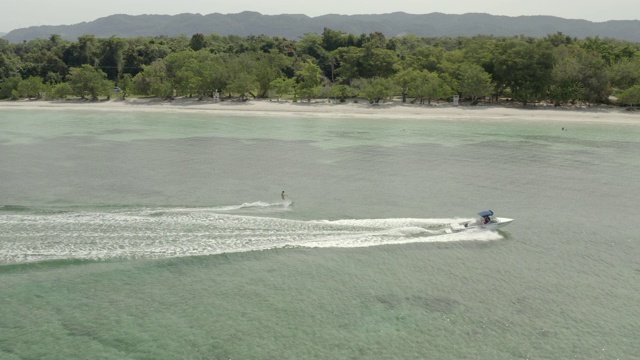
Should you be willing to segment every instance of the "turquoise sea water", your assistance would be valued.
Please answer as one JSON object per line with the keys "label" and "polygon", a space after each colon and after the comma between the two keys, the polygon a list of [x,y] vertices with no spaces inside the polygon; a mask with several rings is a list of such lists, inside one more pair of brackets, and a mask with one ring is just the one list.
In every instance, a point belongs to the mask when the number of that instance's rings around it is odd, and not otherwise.
{"label": "turquoise sea water", "polygon": [[[40,110],[1,111],[0,117],[0,359],[627,359],[640,358],[637,341],[640,330],[640,237],[637,230],[640,189],[640,124],[576,124],[536,121],[494,121],[479,117],[466,120],[344,118],[305,116],[195,114]],[[442,230],[451,222],[467,219],[486,209],[517,220],[499,232],[481,230],[446,235]],[[290,201],[279,199],[284,189]]]}

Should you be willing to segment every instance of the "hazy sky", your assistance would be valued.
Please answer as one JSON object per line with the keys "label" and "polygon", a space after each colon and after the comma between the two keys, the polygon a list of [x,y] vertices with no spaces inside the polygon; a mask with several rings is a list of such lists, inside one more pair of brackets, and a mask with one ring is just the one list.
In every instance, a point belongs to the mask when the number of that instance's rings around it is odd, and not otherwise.
{"label": "hazy sky", "polygon": [[606,1],[570,0],[544,0],[530,1],[508,0],[371,0],[171,0],[6,0],[0,0],[0,32],[7,32],[14,29],[30,26],[72,24],[87,21],[114,14],[124,14],[137,15],[141,14],[218,13],[236,13],[248,10],[268,14],[305,14],[311,16],[317,16],[327,14],[379,14],[400,11],[413,14],[423,14],[437,12],[456,14],[475,12],[512,16],[527,15],[549,15],[572,19],[583,19],[600,22],[610,20],[640,20],[640,0],[610,0]]}

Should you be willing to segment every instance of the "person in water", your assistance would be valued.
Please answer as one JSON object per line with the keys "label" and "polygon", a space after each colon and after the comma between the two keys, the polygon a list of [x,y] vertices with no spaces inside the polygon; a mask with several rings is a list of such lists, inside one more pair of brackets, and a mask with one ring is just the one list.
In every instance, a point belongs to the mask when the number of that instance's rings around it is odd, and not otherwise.
{"label": "person in water", "polygon": [[284,191],[282,191],[281,196],[282,200],[285,200],[286,196]]}

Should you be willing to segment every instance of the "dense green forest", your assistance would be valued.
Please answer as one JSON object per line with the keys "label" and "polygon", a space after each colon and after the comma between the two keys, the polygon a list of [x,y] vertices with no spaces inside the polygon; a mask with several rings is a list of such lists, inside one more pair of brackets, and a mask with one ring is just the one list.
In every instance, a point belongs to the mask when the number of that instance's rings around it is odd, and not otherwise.
{"label": "dense green forest", "polygon": [[104,97],[137,95],[167,98],[188,96],[202,99],[220,93],[223,98],[249,98],[284,97],[308,101],[319,98],[346,99],[356,97],[375,103],[397,96],[406,101],[421,103],[450,99],[456,94],[471,102],[506,99],[524,104],[546,101],[557,105],[609,103],[612,95],[617,97],[620,104],[640,104],[640,44],[611,39],[589,38],[580,40],[557,33],[542,38],[481,36],[448,38],[429,38],[410,35],[388,38],[379,32],[357,35],[325,28],[322,34],[308,33],[296,40],[267,36],[203,35],[170,37],[106,38],[84,35],[71,42],[57,35],[15,44],[0,39],[0,99],[39,98],[57,99],[72,96],[90,99]]}

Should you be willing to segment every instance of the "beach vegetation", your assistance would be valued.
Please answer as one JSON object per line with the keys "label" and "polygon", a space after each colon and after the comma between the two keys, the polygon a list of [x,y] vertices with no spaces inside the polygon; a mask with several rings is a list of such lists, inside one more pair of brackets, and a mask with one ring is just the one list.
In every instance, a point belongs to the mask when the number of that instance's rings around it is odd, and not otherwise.
{"label": "beach vegetation", "polygon": [[510,40],[498,45],[497,50],[493,58],[493,78],[498,88],[508,88],[514,100],[521,102],[525,107],[528,103],[543,100],[546,96],[546,92],[551,84],[551,75],[553,68],[553,58],[550,44],[536,41],[531,42],[515,40]]}
{"label": "beach vegetation", "polygon": [[204,49],[207,45],[207,41],[204,35],[205,34],[198,33],[194,34],[193,34],[189,42],[189,47],[194,51],[198,51]]}
{"label": "beach vegetation", "polygon": [[320,68],[313,60],[309,59],[300,65],[298,69],[295,72],[297,80],[296,87],[296,91],[299,96],[306,99],[309,102],[319,93],[323,76]]}
{"label": "beach vegetation", "polygon": [[418,71],[414,68],[408,68],[402,70],[398,72],[394,75],[393,79],[397,86],[402,96],[402,102],[406,104],[408,94],[411,88],[412,82],[413,84],[415,77],[416,79],[418,75]]}
{"label": "beach vegetation", "polygon": [[100,61],[98,49],[98,39],[92,35],[83,35],[78,38],[77,42],[72,42],[62,50],[63,61],[70,67],[79,67],[83,65],[90,65],[95,67],[100,64]]}
{"label": "beach vegetation", "polygon": [[[506,37],[488,36],[427,38],[409,34],[390,38],[379,32],[358,35],[325,28],[321,34],[308,33],[295,40],[263,35],[233,35],[203,34],[124,38],[117,37],[101,38],[91,35],[81,35],[73,42],[56,35],[15,44],[0,39],[0,98],[38,97],[47,91],[47,97],[75,96],[94,99],[111,96],[117,83],[117,93],[124,98],[131,95],[152,96],[169,99],[179,96],[192,97],[202,100],[214,98],[215,94],[225,94],[220,100],[292,96],[307,101],[330,98],[342,100],[362,97],[373,103],[399,97],[404,102],[421,104],[450,99],[454,95],[460,96],[462,104],[509,101],[527,106],[545,101],[560,106],[589,105],[607,103],[612,95],[619,95],[640,84],[640,44],[598,37],[579,40],[558,32],[542,38],[519,36]],[[38,78],[46,89],[38,91]],[[65,93],[71,87],[72,94]]]}
{"label": "beach vegetation", "polygon": [[66,82],[62,82],[51,86],[49,91],[47,94],[47,98],[52,99],[63,99],[69,96],[73,95],[74,92],[70,85]]}
{"label": "beach vegetation", "polygon": [[122,96],[122,99],[125,100],[130,91],[133,87],[133,80],[132,75],[127,73],[123,75],[118,83],[118,87]]}
{"label": "beach vegetation", "polygon": [[17,89],[17,87],[21,80],[20,76],[13,76],[0,79],[0,99],[13,99],[14,95],[19,96]]}
{"label": "beach vegetation", "polygon": [[128,45],[125,39],[124,39],[113,36],[99,42],[98,48],[99,66],[102,71],[104,71],[108,79],[115,80],[120,76],[124,66],[124,51]]}
{"label": "beach vegetation", "polygon": [[332,73],[339,78],[336,80],[340,83],[350,84],[352,80],[360,77],[360,67],[361,61],[364,55],[364,50],[360,48],[352,46],[337,49],[331,54],[338,66]]}
{"label": "beach vegetation", "polygon": [[270,82],[270,87],[277,97],[278,101],[286,95],[292,94],[296,84],[294,79],[289,78],[282,76]]}
{"label": "beach vegetation", "polygon": [[603,58],[591,52],[582,53],[578,59],[580,63],[582,71],[580,79],[582,87],[581,99],[589,104],[602,103],[606,103],[608,98],[611,93],[609,73],[608,74],[606,62]]}
{"label": "beach vegetation", "polygon": [[410,87],[409,94],[415,99],[414,102],[418,102],[420,104],[424,104],[426,99],[427,104],[431,104],[431,101],[435,99],[445,99],[453,95],[455,93],[452,89],[437,73],[426,70],[422,70],[417,72],[410,82]]}
{"label": "beach vegetation", "polygon": [[383,77],[376,77],[374,78],[362,78],[354,80],[354,88],[358,90],[358,94],[359,96],[368,100],[370,104],[378,104],[382,101],[385,101],[391,98],[396,92],[397,87],[392,79]]}
{"label": "beach vegetation", "polygon": [[229,75],[229,80],[226,88],[230,98],[234,94],[239,96],[241,101],[245,101],[247,99],[247,95],[251,95],[252,97],[256,97],[255,92],[258,87],[258,83],[255,70],[255,64],[256,62],[251,53],[247,52],[234,57],[232,62],[229,63],[226,69]]}
{"label": "beach vegetation", "polygon": [[283,71],[292,66],[291,58],[272,50],[268,52],[257,52],[250,54],[253,56],[254,64],[253,69],[255,76],[257,87],[257,97],[262,98],[266,98],[271,88],[272,82],[280,78],[284,75]]}
{"label": "beach vegetation", "polygon": [[626,58],[616,62],[609,67],[609,77],[611,82],[611,86],[619,90],[624,90],[634,86],[640,83],[640,57],[635,57],[631,58]]}
{"label": "beach vegetation", "polygon": [[174,94],[174,86],[169,77],[166,61],[162,59],[158,59],[149,65],[143,65],[143,70],[133,78],[133,91],[138,94],[143,95],[151,95],[163,98],[173,98]]}
{"label": "beach vegetation", "polygon": [[246,101],[247,97],[247,94],[251,95],[256,86],[255,81],[255,77],[248,73],[238,72],[232,79],[227,87],[229,93],[229,97],[231,97],[233,93],[239,95],[241,101]]}
{"label": "beach vegetation", "polygon": [[20,97],[33,98],[41,98],[46,88],[42,78],[38,76],[32,76],[28,78],[20,81],[17,86],[17,92]]}
{"label": "beach vegetation", "polygon": [[330,90],[329,96],[332,97],[342,103],[346,101],[346,99],[353,97],[357,95],[357,93],[354,88],[344,84],[340,84],[336,85],[331,85]]}
{"label": "beach vegetation", "polygon": [[636,85],[618,93],[617,95],[618,101],[623,104],[634,106],[640,105],[640,85]]}
{"label": "beach vegetation", "polygon": [[[485,71],[480,65],[471,64],[467,67],[461,69],[459,83],[459,92],[465,97],[471,98],[472,102],[476,102],[478,98],[489,96],[493,93],[493,86],[490,74]],[[436,95],[440,96],[444,94],[436,91]]]}
{"label": "beach vegetation", "polygon": [[380,48],[365,48],[360,60],[360,64],[358,73],[360,77],[369,78],[382,77],[387,78],[393,76],[397,71],[396,65],[398,61],[397,56],[394,51]]}
{"label": "beach vegetation", "polygon": [[561,106],[569,102],[575,103],[581,96],[583,85],[581,81],[582,73],[582,67],[578,61],[575,52],[579,49],[561,45],[554,49],[554,64],[552,72],[552,79],[549,91],[549,96],[555,100],[555,106]]}
{"label": "beach vegetation", "polygon": [[69,79],[69,84],[75,95],[79,96],[82,99],[89,97],[93,100],[97,100],[99,96],[109,96],[114,87],[114,83],[106,78],[106,74],[101,70],[87,64],[82,65],[82,66],[70,69],[68,77]]}
{"label": "beach vegetation", "polygon": [[16,76],[21,76],[21,72],[22,62],[20,58],[15,54],[9,51],[10,50],[6,50],[0,53],[0,79],[4,79]]}

